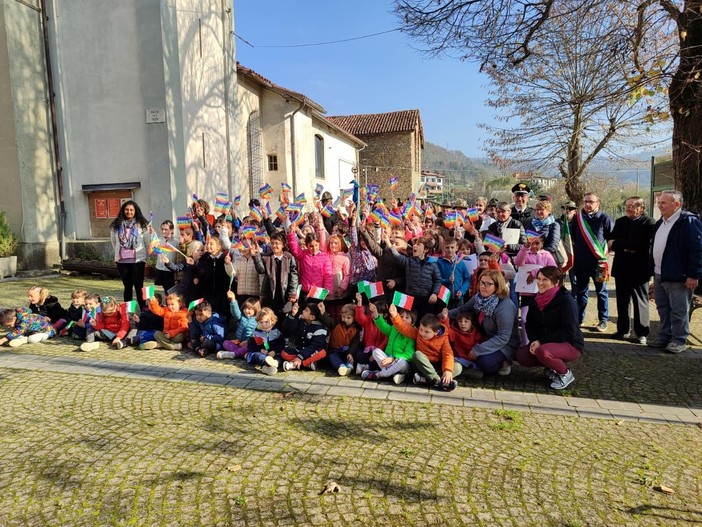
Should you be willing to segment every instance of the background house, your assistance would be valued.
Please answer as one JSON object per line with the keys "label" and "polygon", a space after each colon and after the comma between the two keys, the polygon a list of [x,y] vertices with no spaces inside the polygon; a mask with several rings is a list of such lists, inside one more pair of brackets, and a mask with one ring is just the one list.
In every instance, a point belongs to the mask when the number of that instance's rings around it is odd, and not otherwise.
{"label": "background house", "polygon": [[367,147],[359,152],[359,168],[358,179],[360,184],[380,184],[380,195],[386,198],[390,196],[389,181],[391,177],[399,177],[399,188],[395,193],[396,197],[404,198],[417,190],[420,184],[421,168],[421,152],[424,147],[424,137],[419,109],[383,113],[327,117],[328,120],[354,135],[367,144]]}

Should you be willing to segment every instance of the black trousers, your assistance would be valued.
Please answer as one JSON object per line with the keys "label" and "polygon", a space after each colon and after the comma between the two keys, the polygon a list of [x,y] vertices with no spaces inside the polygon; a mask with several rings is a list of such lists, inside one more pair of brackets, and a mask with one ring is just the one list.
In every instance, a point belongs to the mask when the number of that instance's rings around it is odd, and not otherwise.
{"label": "black trousers", "polygon": [[646,338],[649,334],[649,284],[647,280],[645,283],[634,283],[622,277],[615,278],[617,311],[618,315],[617,322],[617,332],[621,334],[627,334],[630,330],[630,306],[633,302],[633,329],[637,336]]}
{"label": "black trousers", "polygon": [[140,309],[144,309],[145,303],[143,296],[145,262],[138,262],[136,263],[117,263],[117,268],[124,287],[123,295],[125,303],[134,299],[133,291],[136,290],[136,299]]}

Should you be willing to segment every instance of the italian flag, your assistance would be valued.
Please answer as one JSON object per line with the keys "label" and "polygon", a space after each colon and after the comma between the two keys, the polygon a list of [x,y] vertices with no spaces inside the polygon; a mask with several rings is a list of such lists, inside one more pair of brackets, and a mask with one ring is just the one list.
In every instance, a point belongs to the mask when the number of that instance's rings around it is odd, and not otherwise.
{"label": "italian flag", "polygon": [[367,284],[366,291],[367,297],[370,299],[384,294],[383,283],[379,281],[377,282]]}
{"label": "italian flag", "polygon": [[142,290],[144,299],[147,300],[154,297],[155,293],[155,287],[153,284],[152,286],[148,286],[143,288]]}
{"label": "italian flag", "polygon": [[308,298],[317,299],[322,301],[326,298],[329,293],[330,292],[326,289],[314,286],[309,289]]}
{"label": "italian flag", "polygon": [[122,303],[121,305],[124,313],[135,313],[137,309],[138,304],[137,301],[133,300],[131,301]]}
{"label": "italian flag", "polygon": [[192,310],[198,305],[204,302],[204,298],[199,298],[201,299],[194,300],[190,302],[188,307],[188,311]]}
{"label": "italian flag", "polygon": [[448,306],[450,297],[451,295],[450,291],[446,287],[442,285],[438,293],[438,297],[444,304]]}
{"label": "italian flag", "polygon": [[395,292],[393,298],[393,304],[400,308],[407,310],[411,310],[414,301],[414,297],[400,293],[401,292]]}

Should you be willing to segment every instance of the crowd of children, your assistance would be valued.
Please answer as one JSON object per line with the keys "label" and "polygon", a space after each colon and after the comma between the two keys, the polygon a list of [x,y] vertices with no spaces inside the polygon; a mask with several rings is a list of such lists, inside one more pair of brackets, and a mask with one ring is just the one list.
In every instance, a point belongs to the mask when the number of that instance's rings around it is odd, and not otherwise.
{"label": "crowd of children", "polygon": [[[456,389],[459,374],[481,377],[472,349],[484,339],[477,316],[462,311],[454,321],[446,317],[447,308],[460,306],[477,291],[477,278],[484,269],[501,269],[509,280],[510,264],[501,251],[490,252],[464,238],[461,225],[449,225],[451,215],[423,210],[428,221],[421,222],[417,213],[401,216],[399,204],[366,204],[360,214],[353,202],[330,211],[331,196],[325,192],[315,212],[271,215],[266,201],[251,200],[251,214],[240,221],[233,207],[215,220],[206,201],[199,199],[193,203],[187,222],[178,221],[180,238],[174,236],[174,224],[169,219],[161,224],[161,237],[154,232],[152,250],[158,261],[155,285],[163,285],[164,297],[152,290],[140,311],[111,297],[75,290],[68,310],[43,287],[31,287],[28,292],[29,306],[0,311],[0,321],[9,331],[0,343],[12,346],[39,342],[58,336],[77,340],[81,351],[97,350],[104,344],[118,350],[130,346],[143,350],[162,349],[191,352],[201,357],[214,355],[219,359],[242,359],[269,375],[284,370],[327,368],[341,376],[356,374],[367,380],[390,380],[398,385],[407,379],[448,391]],[[551,263],[540,239],[520,249],[517,258],[521,262]],[[404,219],[389,226],[381,220],[390,215]],[[481,254],[470,257],[477,248]]]}

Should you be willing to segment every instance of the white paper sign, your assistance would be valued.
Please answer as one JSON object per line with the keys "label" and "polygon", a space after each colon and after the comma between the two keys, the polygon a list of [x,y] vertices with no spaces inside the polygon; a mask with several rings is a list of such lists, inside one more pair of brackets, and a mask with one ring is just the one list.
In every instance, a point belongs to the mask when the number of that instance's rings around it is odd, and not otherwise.
{"label": "white paper sign", "polygon": [[535,270],[541,269],[543,266],[535,264],[526,264],[521,266],[520,265],[516,278],[516,291],[521,294],[534,294],[538,292],[536,279],[530,284],[527,283],[527,277]]}
{"label": "white paper sign", "polygon": [[469,274],[471,277],[475,270],[478,266],[478,257],[474,253],[463,258],[462,261],[468,269]]}
{"label": "white paper sign", "polygon": [[505,244],[510,245],[519,244],[520,229],[514,228],[504,228],[502,231],[502,238],[505,242]]}

